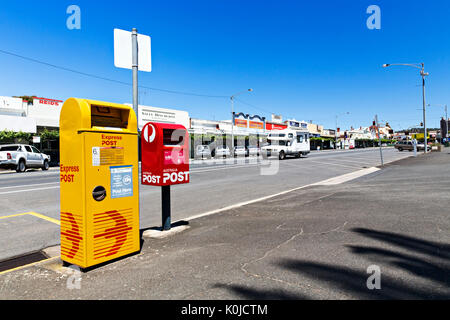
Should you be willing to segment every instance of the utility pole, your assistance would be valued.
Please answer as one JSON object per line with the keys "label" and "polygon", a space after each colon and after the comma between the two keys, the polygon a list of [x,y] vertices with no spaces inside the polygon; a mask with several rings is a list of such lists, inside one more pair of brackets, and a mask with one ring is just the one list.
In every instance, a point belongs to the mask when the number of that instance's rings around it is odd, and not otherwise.
{"label": "utility pole", "polygon": [[397,63],[393,64],[383,64],[384,68],[392,66],[407,66],[416,68],[420,70],[420,74],[422,78],[422,84],[423,106],[423,116],[424,138],[424,152],[426,155],[427,151],[427,138],[426,117],[426,112],[425,91],[425,76],[429,76],[429,73],[424,71],[424,63],[413,63],[415,64],[407,63]]}

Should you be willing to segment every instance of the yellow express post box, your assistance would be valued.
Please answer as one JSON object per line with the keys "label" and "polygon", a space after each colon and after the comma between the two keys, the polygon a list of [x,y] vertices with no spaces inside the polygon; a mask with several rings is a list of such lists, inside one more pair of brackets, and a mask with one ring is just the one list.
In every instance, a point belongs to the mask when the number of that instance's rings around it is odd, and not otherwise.
{"label": "yellow express post box", "polygon": [[136,116],[132,108],[124,105],[83,99],[69,98],[63,105],[60,116],[60,194],[61,216],[61,259],[84,269],[140,250],[139,223],[138,137]]}

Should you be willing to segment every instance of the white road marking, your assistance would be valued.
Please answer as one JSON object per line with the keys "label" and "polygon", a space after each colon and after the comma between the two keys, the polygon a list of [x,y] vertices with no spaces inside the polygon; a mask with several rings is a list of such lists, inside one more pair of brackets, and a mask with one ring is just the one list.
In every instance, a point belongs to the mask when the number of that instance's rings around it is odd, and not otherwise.
{"label": "white road marking", "polygon": [[221,170],[229,169],[234,168],[248,167],[252,167],[262,165],[259,163],[257,164],[252,164],[234,165],[228,165],[220,167],[217,167],[209,169],[204,169],[190,170],[191,173],[205,172]]}
{"label": "white road marking", "polygon": [[347,162],[351,163],[355,163],[361,165],[367,165],[367,164],[372,162],[376,162],[376,160],[374,159],[366,159],[365,164],[364,161],[356,161],[344,159],[333,159],[333,161]]}
{"label": "white road marking", "polygon": [[[338,184],[358,178],[376,171],[381,169],[374,167],[356,171],[349,174],[345,174],[334,178],[324,180],[319,182],[306,185],[294,188],[280,192],[270,195],[247,201],[242,202],[232,205],[218,209],[213,210],[186,218],[179,220],[182,221],[189,221],[214,214],[233,209],[258,202],[273,198],[282,195],[316,185],[319,185],[323,183],[326,183],[332,179],[336,179],[334,184]],[[348,176],[352,174],[354,176]]]}
{"label": "white road marking", "polygon": [[46,185],[55,184],[59,184],[59,182],[51,182],[49,183],[42,183],[34,184],[24,185],[12,186],[4,187],[0,187],[0,189],[7,189],[14,188],[27,187]]}
{"label": "white road marking", "polygon": [[327,165],[334,166],[338,166],[350,168],[355,169],[356,167],[357,166],[352,166],[340,164],[334,163],[324,162],[313,160],[311,160],[311,162]]}
{"label": "white road marking", "polygon": [[36,191],[40,191],[52,189],[60,188],[60,186],[55,186],[51,187],[41,188],[28,189],[24,190],[20,190],[4,192],[0,192],[0,195],[10,194],[17,193],[25,192]]}
{"label": "white road marking", "polygon": [[381,169],[375,167],[371,167],[371,168],[364,169],[349,173],[336,177],[331,178],[314,184],[312,185],[335,185],[350,181],[355,179],[369,174],[380,170]]}

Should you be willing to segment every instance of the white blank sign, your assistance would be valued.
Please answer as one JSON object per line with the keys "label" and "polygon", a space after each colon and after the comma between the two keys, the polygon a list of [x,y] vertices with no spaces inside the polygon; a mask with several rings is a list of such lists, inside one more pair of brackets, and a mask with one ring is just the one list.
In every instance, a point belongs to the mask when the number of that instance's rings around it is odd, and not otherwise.
{"label": "white blank sign", "polygon": [[[131,32],[119,29],[114,29],[114,65],[119,68],[132,69],[132,34]],[[138,34],[137,38],[138,46],[138,70],[142,71],[151,72],[151,39],[149,36]]]}

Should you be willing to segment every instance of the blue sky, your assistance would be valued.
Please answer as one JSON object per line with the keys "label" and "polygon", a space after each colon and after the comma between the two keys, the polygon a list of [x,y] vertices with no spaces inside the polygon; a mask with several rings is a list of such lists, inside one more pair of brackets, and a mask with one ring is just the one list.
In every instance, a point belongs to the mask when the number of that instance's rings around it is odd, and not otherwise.
{"label": "blue sky", "polygon": [[[239,97],[252,106],[237,102],[234,110],[269,117],[271,112],[299,120],[311,120],[330,128],[335,128],[335,114],[351,113],[339,118],[339,126],[344,128],[370,125],[375,114],[397,129],[418,125],[422,118],[420,77],[417,69],[403,67],[381,68],[382,63],[409,62],[423,62],[430,75],[427,79],[427,102],[435,105],[450,104],[450,28],[448,21],[450,14],[450,2],[446,0],[421,1],[415,0],[369,0],[265,1],[241,0],[137,1],[136,11],[128,1],[2,1],[0,12],[0,49],[68,68],[130,83],[132,71],[113,67],[113,28],[130,29],[136,27],[140,33],[152,36],[152,73],[139,73],[140,85],[157,88],[210,95],[228,96],[251,87],[254,91]],[[72,96],[124,103],[131,102],[131,87],[69,73],[0,53],[0,95],[36,95],[65,100]],[[141,104],[189,110],[191,117],[220,120],[230,118],[230,103],[228,98],[210,98],[171,94],[141,89]],[[373,3],[381,7],[381,30],[368,30],[366,8]],[[66,9],[71,3],[81,7],[81,30],[68,30]],[[431,106],[427,114],[428,127],[437,127],[444,108]]]}

